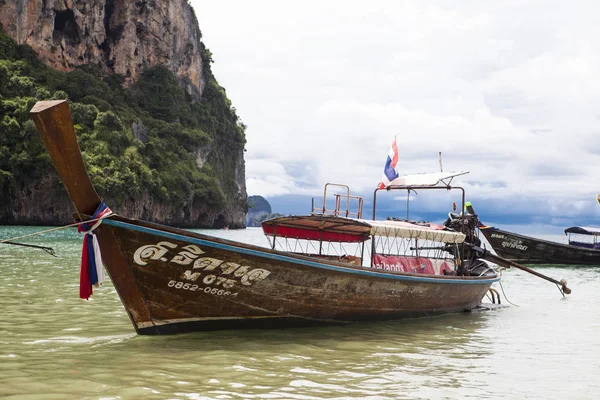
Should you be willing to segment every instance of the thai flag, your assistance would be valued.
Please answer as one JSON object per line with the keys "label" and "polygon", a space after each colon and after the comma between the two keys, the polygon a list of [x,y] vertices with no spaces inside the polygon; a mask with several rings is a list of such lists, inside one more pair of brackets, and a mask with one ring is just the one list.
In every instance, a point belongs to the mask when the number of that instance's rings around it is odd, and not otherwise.
{"label": "thai flag", "polygon": [[399,174],[397,170],[398,157],[397,134],[392,143],[386,162],[382,179],[378,186],[379,189],[383,189],[391,184],[393,180],[399,177]]}
{"label": "thai flag", "polygon": [[[94,223],[91,227],[86,223],[79,225],[78,232],[85,232],[82,251],[82,257],[80,275],[80,298],[87,300],[93,293],[93,286],[99,287],[104,281],[104,267],[97,238],[93,231],[99,226],[101,220]],[[110,208],[102,201],[91,219],[96,219],[106,217],[112,214]]]}

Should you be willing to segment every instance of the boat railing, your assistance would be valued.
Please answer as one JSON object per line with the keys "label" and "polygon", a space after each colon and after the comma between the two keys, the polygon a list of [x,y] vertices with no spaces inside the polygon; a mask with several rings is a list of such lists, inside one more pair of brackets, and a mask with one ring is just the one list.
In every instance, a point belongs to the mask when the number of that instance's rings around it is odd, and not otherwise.
{"label": "boat railing", "polygon": [[568,244],[572,246],[591,249],[596,250],[600,249],[600,232],[596,228],[580,227],[572,227],[565,230],[565,234],[568,235]]}
{"label": "boat railing", "polygon": [[[315,207],[314,197],[312,200],[312,204],[311,215],[330,215],[362,219],[363,197],[350,195],[350,190],[349,186],[340,184],[327,183],[324,189],[323,202],[321,207]],[[328,208],[328,197],[333,197],[334,203],[333,208]],[[332,190],[330,189],[338,190],[342,189],[345,193],[332,193],[328,194],[328,190]]]}
{"label": "boat railing", "polygon": [[600,243],[592,242],[586,242],[573,240],[569,239],[569,245],[573,246],[578,247],[593,249],[600,249]]}

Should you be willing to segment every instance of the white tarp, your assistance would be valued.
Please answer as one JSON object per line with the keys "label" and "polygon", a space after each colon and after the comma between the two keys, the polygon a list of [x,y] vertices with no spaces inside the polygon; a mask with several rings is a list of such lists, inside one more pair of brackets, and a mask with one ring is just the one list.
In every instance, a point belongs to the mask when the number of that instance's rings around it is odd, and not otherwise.
{"label": "white tarp", "polygon": [[371,235],[382,236],[406,238],[414,238],[438,242],[451,243],[462,243],[465,239],[465,235],[458,232],[448,231],[439,229],[440,225],[431,224],[431,227],[415,224],[409,222],[388,220],[377,221],[367,220],[358,220],[371,226]]}
{"label": "white tarp", "polygon": [[455,177],[469,173],[469,171],[455,171],[451,172],[444,172],[424,173],[401,176],[393,180],[388,186],[409,186],[413,187],[436,186],[441,182],[446,185],[449,185],[450,181]]}

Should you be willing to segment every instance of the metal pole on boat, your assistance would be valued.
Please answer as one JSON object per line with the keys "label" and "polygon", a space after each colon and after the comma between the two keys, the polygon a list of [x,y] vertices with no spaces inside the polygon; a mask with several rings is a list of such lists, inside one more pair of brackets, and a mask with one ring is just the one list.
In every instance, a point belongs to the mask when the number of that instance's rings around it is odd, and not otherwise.
{"label": "metal pole on boat", "polygon": [[320,231],[319,244],[319,255],[322,255],[323,241],[323,230]]}
{"label": "metal pole on boat", "polygon": [[361,247],[361,265],[364,265],[362,264],[364,261],[365,244],[365,241],[363,241]]}
{"label": "metal pole on boat", "polygon": [[27,244],[9,241],[0,241],[0,244],[4,244],[20,246],[26,247],[37,248],[42,250],[46,252],[51,255],[56,257],[54,250],[52,247],[43,246],[37,245]]}
{"label": "metal pole on boat", "polygon": [[[508,268],[513,267],[517,268],[532,274],[553,283],[557,285],[563,294],[570,294],[572,290],[567,287],[567,282],[564,278],[559,281],[512,261],[491,253],[485,249],[470,243],[464,243],[469,246],[478,253],[480,257],[490,261],[504,266]],[[467,208],[468,212],[478,218],[470,202]]]}
{"label": "metal pole on boat", "polygon": [[[375,237],[374,235],[370,235],[371,243],[371,248],[370,261],[369,263],[372,268],[373,266],[373,255],[374,257],[376,247],[375,242]],[[377,195],[378,189],[377,187],[374,191],[373,198],[373,207],[372,220],[376,220],[376,215]]]}
{"label": "metal pole on boat", "polygon": [[274,251],[276,244],[276,236],[277,224],[275,224],[273,230],[273,239],[272,248]]}
{"label": "metal pole on boat", "polygon": [[376,213],[377,197],[377,193],[379,189],[375,189],[374,191],[373,198],[373,207],[372,220],[375,220],[376,218]]}
{"label": "metal pole on boat", "polygon": [[407,202],[406,211],[407,209],[406,216],[406,220],[409,220],[409,208],[410,192],[410,187],[407,191]]}
{"label": "metal pole on boat", "polygon": [[524,266],[512,261],[491,253],[487,250],[469,243],[465,243],[478,253],[480,257],[487,260],[504,266],[508,268],[513,267],[517,268],[539,277],[550,282],[554,283],[559,286],[563,294],[570,294],[572,290],[567,287],[567,282],[564,278],[559,281]]}

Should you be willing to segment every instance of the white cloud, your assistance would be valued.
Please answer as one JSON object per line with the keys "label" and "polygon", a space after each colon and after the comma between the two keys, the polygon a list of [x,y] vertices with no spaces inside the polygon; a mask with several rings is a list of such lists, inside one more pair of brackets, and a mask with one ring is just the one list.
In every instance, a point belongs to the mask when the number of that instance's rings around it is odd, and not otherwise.
{"label": "white cloud", "polygon": [[409,173],[436,171],[438,167],[437,153],[442,150],[445,170],[471,170],[471,174],[461,179],[473,197],[503,199],[527,197],[532,204],[541,202],[548,212],[585,198],[585,205],[576,207],[581,213],[590,212],[593,198],[600,189],[596,175],[600,159],[600,73],[600,26],[596,22],[600,4],[593,1],[374,1],[370,3],[347,1],[305,2],[257,1],[231,1],[207,2],[192,0],[206,44],[213,54],[215,74],[248,127],[246,162],[249,194],[275,195],[319,192],[325,182],[347,183],[359,190],[371,190],[378,181],[392,137],[400,133],[402,169]]}

